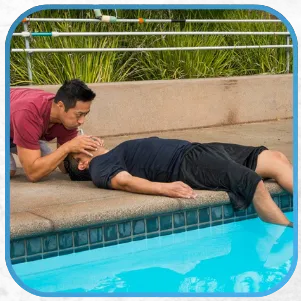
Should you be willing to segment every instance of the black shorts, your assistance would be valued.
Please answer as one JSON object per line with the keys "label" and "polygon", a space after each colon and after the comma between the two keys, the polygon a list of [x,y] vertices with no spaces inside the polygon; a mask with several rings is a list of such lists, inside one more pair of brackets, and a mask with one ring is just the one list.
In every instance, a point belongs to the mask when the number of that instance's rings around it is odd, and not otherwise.
{"label": "black shorts", "polygon": [[257,147],[237,145],[238,144],[212,143],[206,143],[204,144],[194,143],[186,153],[181,164],[179,177],[181,181],[196,189],[213,190],[220,190],[228,192],[229,197],[234,209],[238,210],[247,208],[252,201],[257,185],[262,179],[255,171],[257,164],[258,155],[267,148],[263,146]]}

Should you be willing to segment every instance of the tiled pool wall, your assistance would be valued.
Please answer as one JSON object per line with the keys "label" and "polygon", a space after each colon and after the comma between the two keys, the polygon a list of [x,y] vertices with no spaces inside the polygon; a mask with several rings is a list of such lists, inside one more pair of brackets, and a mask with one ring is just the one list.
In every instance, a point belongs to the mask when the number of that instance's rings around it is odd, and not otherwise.
{"label": "tiled pool wall", "polygon": [[[37,260],[98,248],[159,236],[223,224],[257,217],[253,205],[249,206],[248,209],[234,212],[231,204],[213,206],[191,209],[159,215],[107,224],[101,224],[79,229],[73,229],[65,232],[51,233],[39,236],[23,238],[11,241],[10,246],[10,253],[12,265],[23,262]],[[274,201],[283,212],[293,211],[293,197],[289,194],[272,195]]]}

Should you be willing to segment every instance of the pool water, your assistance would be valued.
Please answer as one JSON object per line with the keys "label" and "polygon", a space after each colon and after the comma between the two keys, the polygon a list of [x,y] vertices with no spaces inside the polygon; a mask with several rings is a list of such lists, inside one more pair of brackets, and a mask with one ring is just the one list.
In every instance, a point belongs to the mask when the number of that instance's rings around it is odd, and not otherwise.
{"label": "pool water", "polygon": [[[242,221],[165,236],[148,239],[57,257],[36,261],[13,265],[13,268],[20,279],[29,287],[42,292],[88,292],[106,292],[159,293],[167,292],[171,293],[184,292],[263,292],[272,288],[283,279],[291,267],[293,254],[293,229],[264,223],[257,218]],[[294,213],[290,212],[285,215],[292,221]]]}

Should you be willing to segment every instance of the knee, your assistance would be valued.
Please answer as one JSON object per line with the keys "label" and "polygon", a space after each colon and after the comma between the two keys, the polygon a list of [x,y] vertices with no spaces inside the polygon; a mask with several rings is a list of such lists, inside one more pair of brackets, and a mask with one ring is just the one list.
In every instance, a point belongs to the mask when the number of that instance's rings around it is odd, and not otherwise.
{"label": "knee", "polygon": [[272,158],[275,160],[287,163],[290,161],[287,158],[282,152],[278,151],[270,151],[271,153]]}
{"label": "knee", "polygon": [[40,147],[40,148],[42,156],[45,156],[51,153],[52,151],[51,149],[46,142],[46,141],[39,140],[41,141],[39,141]]}

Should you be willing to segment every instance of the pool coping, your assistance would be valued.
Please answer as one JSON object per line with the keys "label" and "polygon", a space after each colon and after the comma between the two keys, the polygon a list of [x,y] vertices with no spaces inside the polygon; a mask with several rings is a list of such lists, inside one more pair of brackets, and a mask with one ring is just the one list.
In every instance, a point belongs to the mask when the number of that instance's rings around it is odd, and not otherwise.
{"label": "pool coping", "polygon": [[[23,238],[48,233],[65,231],[71,229],[116,222],[148,216],[152,216],[165,213],[196,208],[221,205],[230,203],[227,192],[217,191],[207,191],[195,190],[198,195],[196,199],[190,199],[172,198],[157,196],[139,195],[128,193],[122,194],[121,199],[117,196],[110,199],[94,200],[83,202],[38,208],[36,208],[23,212],[17,212],[11,213],[10,230],[10,235],[11,239]],[[275,181],[265,181],[265,185],[271,195],[286,193]],[[135,198],[135,202],[132,202],[133,198]]]}
{"label": "pool coping", "polygon": [[[43,259],[120,244],[161,236],[234,222],[258,217],[252,204],[246,210],[234,211],[228,199],[219,197],[227,195],[225,192],[199,191],[198,200],[170,199],[165,208],[160,210],[152,207],[158,200],[152,199],[148,202],[148,206],[142,207],[135,203],[129,209],[128,214],[118,215],[103,213],[106,218],[95,220],[91,217],[84,222],[69,221],[69,227],[56,226],[51,221],[46,220],[51,227],[42,227],[43,231],[37,230],[44,218],[30,213],[14,213],[18,215],[26,215],[25,219],[16,218],[19,227],[25,229],[26,235],[20,236],[20,230],[11,240],[11,263],[15,264]],[[293,211],[293,197],[273,181],[266,181],[265,185],[276,203],[283,212]],[[31,228],[26,227],[23,221],[31,219]],[[166,202],[166,198],[162,198],[162,202]],[[111,213],[115,212],[113,207]],[[203,197],[207,194],[207,198]]]}

